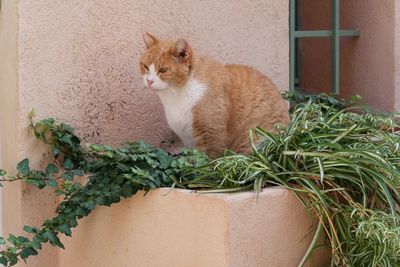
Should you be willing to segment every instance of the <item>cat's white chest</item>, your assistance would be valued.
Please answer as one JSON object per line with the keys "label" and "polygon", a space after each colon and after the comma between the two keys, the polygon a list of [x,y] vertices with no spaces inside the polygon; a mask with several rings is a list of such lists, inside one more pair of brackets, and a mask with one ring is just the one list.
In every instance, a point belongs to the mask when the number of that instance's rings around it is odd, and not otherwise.
{"label": "cat's white chest", "polygon": [[170,127],[180,138],[186,147],[195,147],[196,144],[193,138],[193,132],[192,128],[193,116],[192,108],[200,101],[207,89],[207,86],[195,79],[190,79],[187,83],[185,87],[179,88],[171,88],[157,92],[163,105],[168,123]]}

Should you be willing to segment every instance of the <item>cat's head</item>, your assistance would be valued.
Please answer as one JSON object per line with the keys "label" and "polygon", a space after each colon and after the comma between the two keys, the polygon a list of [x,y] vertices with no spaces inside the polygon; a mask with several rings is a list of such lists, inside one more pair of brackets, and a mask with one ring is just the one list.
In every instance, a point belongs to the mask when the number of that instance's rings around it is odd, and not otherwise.
{"label": "cat's head", "polygon": [[143,37],[147,49],[141,57],[140,60],[140,69],[145,86],[157,90],[165,90],[171,87],[181,87],[185,85],[190,76],[192,57],[193,59],[193,52],[188,42],[184,39],[179,39],[174,41],[168,40],[161,40],[146,32]]}

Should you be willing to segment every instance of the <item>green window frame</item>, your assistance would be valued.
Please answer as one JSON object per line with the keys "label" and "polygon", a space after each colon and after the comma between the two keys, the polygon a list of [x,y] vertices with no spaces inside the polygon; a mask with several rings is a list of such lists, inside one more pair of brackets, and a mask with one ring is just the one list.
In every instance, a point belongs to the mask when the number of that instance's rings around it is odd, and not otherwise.
{"label": "green window frame", "polygon": [[340,30],[340,0],[330,0],[332,5],[331,20],[331,30],[307,30],[305,31],[301,30],[301,0],[290,0],[290,7],[289,5],[290,12],[290,57],[290,91],[293,92],[300,89],[299,86],[301,83],[301,53],[299,45],[299,38],[331,38],[331,92],[334,94],[340,94],[340,37],[356,37],[360,36],[360,29],[346,30]]}

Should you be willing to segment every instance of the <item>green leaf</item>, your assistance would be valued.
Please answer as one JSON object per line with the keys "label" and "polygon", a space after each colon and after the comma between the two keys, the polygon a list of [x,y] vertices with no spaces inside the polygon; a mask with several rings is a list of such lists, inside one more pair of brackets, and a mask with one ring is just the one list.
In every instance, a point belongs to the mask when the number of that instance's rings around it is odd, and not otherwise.
{"label": "green leaf", "polygon": [[42,249],[42,244],[41,246],[42,241],[41,238],[37,237],[39,236],[37,234],[33,239],[32,243],[32,247],[36,250],[38,250]]}
{"label": "green leaf", "polygon": [[87,203],[83,203],[82,206],[87,209],[90,210],[94,210],[96,206],[95,203],[91,202],[85,202]]}
{"label": "green leaf", "polygon": [[72,161],[70,160],[72,159],[66,158],[64,161],[63,165],[64,169],[69,170],[73,169],[74,167],[74,165]]}
{"label": "green leaf", "polygon": [[30,256],[36,255],[39,253],[36,250],[31,247],[25,247],[27,248],[23,248],[20,254],[21,258],[24,260],[28,258]]}
{"label": "green leaf", "polygon": [[56,180],[47,180],[47,183],[50,187],[55,188],[59,185],[58,184]]}
{"label": "green leaf", "polygon": [[59,170],[57,166],[52,163],[48,164],[45,170],[46,173],[49,174],[55,174],[59,172]]}
{"label": "green leaf", "polygon": [[160,151],[157,151],[156,154],[158,159],[160,163],[161,168],[166,169],[169,167],[172,161],[172,157],[171,157],[165,153]]}
{"label": "green leaf", "polygon": [[8,262],[6,258],[4,256],[0,256],[0,264],[6,266],[7,266]]}
{"label": "green leaf", "polygon": [[29,160],[30,159],[25,159],[21,161],[17,164],[17,169],[22,175],[26,176],[30,173]]}
{"label": "green leaf", "polygon": [[16,255],[15,254],[11,254],[9,257],[9,266],[12,266],[18,263],[18,259]]}
{"label": "green leaf", "polygon": [[72,181],[74,179],[74,175],[73,171],[69,171],[65,172],[62,176],[63,178],[69,181]]}
{"label": "green leaf", "polygon": [[5,244],[5,241],[3,237],[0,237],[0,246]]}
{"label": "green leaf", "polygon": [[61,152],[61,151],[58,147],[54,146],[52,148],[52,153],[54,157],[57,157]]}
{"label": "green leaf", "polygon": [[24,231],[28,233],[36,233],[40,230],[38,228],[34,227],[32,227],[25,225],[23,228]]}
{"label": "green leaf", "polygon": [[0,176],[5,176],[7,173],[5,170],[1,169],[0,170]]}
{"label": "green leaf", "polygon": [[25,182],[29,184],[33,185],[40,189],[43,189],[46,185],[46,184],[45,180],[44,180],[40,178],[28,178],[23,180],[25,181]]}
{"label": "green leaf", "polygon": [[88,212],[84,209],[80,207],[78,207],[75,211],[75,215],[79,217],[83,217],[87,215]]}
{"label": "green leaf", "polygon": [[105,196],[100,197],[96,198],[96,204],[106,206],[110,206],[111,204],[111,202],[109,198]]}
{"label": "green leaf", "polygon": [[69,226],[65,224],[60,225],[57,229],[60,231],[60,232],[66,234],[64,235],[71,236],[72,234],[72,232]]}
{"label": "green leaf", "polygon": [[84,171],[81,169],[75,169],[77,170],[73,170],[73,174],[76,176],[84,176]]}
{"label": "green leaf", "polygon": [[17,244],[17,237],[15,235],[11,234],[10,234],[7,240],[12,244],[14,245]]}
{"label": "green leaf", "polygon": [[71,135],[67,134],[66,134],[59,140],[69,145],[72,145]]}
{"label": "green leaf", "polygon": [[60,189],[56,189],[58,190],[55,190],[55,194],[58,196],[64,195],[65,193],[65,191]]}
{"label": "green leaf", "polygon": [[69,125],[64,123],[60,123],[62,124],[60,125],[62,129],[68,132],[72,132],[71,133],[73,132],[73,128]]}
{"label": "green leaf", "polygon": [[44,238],[50,241],[50,242],[53,246],[57,246],[64,249],[66,248],[64,246],[59,239],[54,233],[47,231],[43,234],[43,236]]}
{"label": "green leaf", "polygon": [[71,228],[72,226],[72,228],[77,226],[78,224],[76,219],[75,218],[71,218],[70,220],[69,218],[68,224]]}
{"label": "green leaf", "polygon": [[17,238],[19,243],[21,244],[30,242],[31,241],[27,238],[23,236],[20,236]]}
{"label": "green leaf", "polygon": [[49,118],[42,120],[39,122],[37,123],[40,124],[40,123],[45,125],[49,127],[53,125],[55,122],[56,121],[52,118]]}

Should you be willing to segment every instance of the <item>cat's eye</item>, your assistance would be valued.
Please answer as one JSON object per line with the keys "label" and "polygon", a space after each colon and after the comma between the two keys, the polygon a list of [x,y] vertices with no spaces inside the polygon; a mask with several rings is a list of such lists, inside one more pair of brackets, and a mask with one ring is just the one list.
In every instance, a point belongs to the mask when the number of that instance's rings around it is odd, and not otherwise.
{"label": "cat's eye", "polygon": [[144,67],[148,72],[149,68],[147,65],[143,64]]}
{"label": "cat's eye", "polygon": [[160,68],[159,71],[160,73],[164,73],[168,71],[168,68]]}

